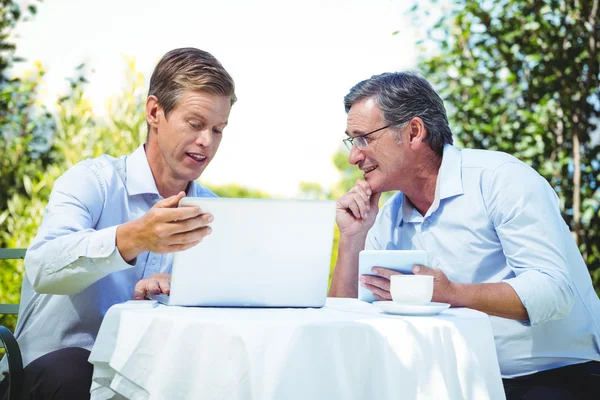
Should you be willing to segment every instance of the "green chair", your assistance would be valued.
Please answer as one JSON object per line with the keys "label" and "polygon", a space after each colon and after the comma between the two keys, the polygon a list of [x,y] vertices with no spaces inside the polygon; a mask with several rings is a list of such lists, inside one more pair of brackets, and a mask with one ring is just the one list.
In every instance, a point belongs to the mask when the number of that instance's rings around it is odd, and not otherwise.
{"label": "green chair", "polygon": [[[8,394],[8,399],[18,399],[21,397],[23,377],[23,367],[21,354],[19,346],[13,334],[5,326],[0,326],[0,347],[4,348],[6,352],[6,357],[8,362],[9,372],[8,376],[0,384],[0,399],[6,391]],[[25,257],[26,249],[8,249],[0,248],[0,260],[13,259],[22,259]],[[18,314],[19,304],[0,304],[0,314]]]}

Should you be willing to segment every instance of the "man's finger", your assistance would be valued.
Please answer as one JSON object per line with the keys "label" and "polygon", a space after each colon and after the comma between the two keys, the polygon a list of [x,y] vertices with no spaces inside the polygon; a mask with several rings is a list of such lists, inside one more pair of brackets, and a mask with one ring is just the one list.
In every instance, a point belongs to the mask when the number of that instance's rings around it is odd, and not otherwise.
{"label": "man's finger", "polygon": [[177,207],[180,200],[184,197],[185,197],[185,192],[182,191],[178,193],[178,194],[161,200],[154,205],[154,207],[161,208],[170,208]]}
{"label": "man's finger", "polygon": [[198,207],[193,207],[189,207],[169,208],[161,208],[154,210],[156,216],[159,221],[167,222],[178,221],[194,218],[200,216],[198,215],[203,215],[202,210]]}
{"label": "man's finger", "polygon": [[365,189],[359,186],[356,186],[357,190],[356,189],[356,194],[360,196],[361,199],[364,203],[367,210],[369,207],[369,196],[370,196]]}
{"label": "man's finger", "polygon": [[179,233],[172,235],[169,239],[170,245],[186,244],[200,241],[212,232],[212,228],[209,226],[204,226],[191,231]]}
{"label": "man's finger", "polygon": [[355,186],[357,186],[363,189],[367,195],[371,196],[371,189],[369,184],[363,179],[359,179],[355,182]]}
{"label": "man's finger", "polygon": [[396,271],[380,267],[372,267],[372,272],[377,275],[384,277],[389,280],[390,279],[392,275],[402,275],[402,274]]}
{"label": "man's finger", "polygon": [[159,279],[158,282],[161,293],[168,294],[170,294],[170,279],[169,277],[166,277]]}
{"label": "man's finger", "polygon": [[416,275],[429,275],[433,276],[435,275],[435,271],[433,269],[423,265],[415,264],[412,269],[413,273]]}
{"label": "man's finger", "polygon": [[386,301],[387,299],[378,295],[374,293],[373,292],[373,296],[377,299],[375,300],[382,301]]}
{"label": "man's finger", "polygon": [[191,232],[206,226],[214,221],[213,214],[202,214],[193,218],[186,219],[174,221],[170,223],[170,232],[173,234]]}
{"label": "man's finger", "polygon": [[133,297],[134,300],[143,300],[146,293],[145,286],[145,282],[142,280],[137,283],[134,288]]}
{"label": "man's finger", "polygon": [[382,193],[380,191],[379,193],[375,193],[370,196],[369,202],[370,208],[377,210],[378,208],[379,199],[380,199]]}
{"label": "man's finger", "polygon": [[159,294],[161,292],[158,281],[156,278],[151,278],[147,280],[147,284],[146,286],[147,290],[147,293],[155,294]]}
{"label": "man's finger", "polygon": [[177,252],[186,250],[196,245],[202,241],[200,240],[189,243],[183,244],[178,244],[170,245],[169,248],[169,253]]}
{"label": "man's finger", "polygon": [[382,300],[392,300],[391,295],[389,291],[385,291],[380,288],[376,286],[371,285],[365,282],[364,287],[369,290],[377,297]]}
{"label": "man's finger", "polygon": [[358,194],[357,193],[354,197],[355,204],[358,206],[360,214],[360,218],[366,218],[368,214],[368,202],[363,199],[362,195]]}
{"label": "man's finger", "polygon": [[361,218],[360,210],[355,200],[353,199],[351,199],[351,200],[346,207],[346,210],[350,213],[356,218],[358,219]]}
{"label": "man's finger", "polygon": [[374,276],[366,275],[362,275],[361,278],[365,284],[376,287],[380,288],[385,291],[389,291],[390,287],[390,282],[388,279]]}

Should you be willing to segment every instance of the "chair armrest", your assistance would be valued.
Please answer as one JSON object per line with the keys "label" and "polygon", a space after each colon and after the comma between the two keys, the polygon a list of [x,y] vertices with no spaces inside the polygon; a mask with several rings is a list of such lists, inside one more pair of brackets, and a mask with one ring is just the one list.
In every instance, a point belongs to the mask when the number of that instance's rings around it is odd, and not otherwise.
{"label": "chair armrest", "polygon": [[9,386],[8,399],[20,399],[21,397],[22,384],[23,380],[23,367],[21,354],[19,346],[13,334],[4,326],[0,326],[0,342],[5,349],[9,368],[9,374],[8,378]]}

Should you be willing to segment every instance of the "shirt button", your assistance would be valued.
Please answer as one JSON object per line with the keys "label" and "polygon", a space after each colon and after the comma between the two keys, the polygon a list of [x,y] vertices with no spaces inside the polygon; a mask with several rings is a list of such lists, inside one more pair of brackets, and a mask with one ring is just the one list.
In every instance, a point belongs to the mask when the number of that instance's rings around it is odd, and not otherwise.
{"label": "shirt button", "polygon": [[156,265],[157,261],[158,260],[154,259],[152,261],[152,265]]}
{"label": "shirt button", "polygon": [[426,220],[423,222],[424,226],[427,226],[425,227],[429,226],[429,222],[430,221]]}

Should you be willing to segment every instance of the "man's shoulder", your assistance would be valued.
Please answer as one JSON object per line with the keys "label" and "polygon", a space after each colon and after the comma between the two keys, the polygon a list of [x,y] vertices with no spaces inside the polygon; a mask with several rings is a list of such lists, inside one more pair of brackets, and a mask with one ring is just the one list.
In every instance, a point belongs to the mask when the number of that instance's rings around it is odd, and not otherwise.
{"label": "man's shoulder", "polygon": [[[495,188],[505,190],[509,185],[514,193],[524,193],[534,190],[544,190],[549,189],[553,192],[547,181],[532,167],[514,156],[499,151],[466,149],[462,151],[462,162],[463,178],[471,182],[475,182],[483,188],[485,193],[488,193]],[[475,173],[464,173],[468,171]]]}
{"label": "man's shoulder", "polygon": [[516,164],[526,166],[528,166],[517,158],[507,153],[491,150],[469,149],[461,149],[462,157],[462,168],[478,168],[488,170],[495,170],[505,164]]}
{"label": "man's shoulder", "polygon": [[518,177],[520,181],[525,182],[535,181],[539,179],[543,179],[536,170],[516,157],[504,152],[488,150],[465,149],[461,151],[462,153],[462,163],[463,177],[468,176],[472,178],[476,176],[484,182],[497,179],[509,180]]}
{"label": "man's shoulder", "polygon": [[106,154],[104,154],[95,158],[91,158],[83,160],[75,164],[65,172],[61,178],[66,179],[73,177],[92,176],[101,181],[111,181],[114,177],[123,175],[126,169],[125,162],[126,158],[125,156],[117,158]]}
{"label": "man's shoulder", "polygon": [[60,176],[54,186],[69,191],[88,191],[95,187],[103,193],[103,195],[107,192],[108,188],[117,181],[122,181],[125,173],[125,157],[116,158],[105,154],[95,158],[91,158],[83,160],[75,164]]}
{"label": "man's shoulder", "polygon": [[122,156],[117,158],[107,154],[103,154],[94,158],[90,158],[80,161],[71,168],[86,168],[95,171],[99,172],[103,171],[105,172],[109,171],[124,170],[125,168],[125,164],[126,156]]}

